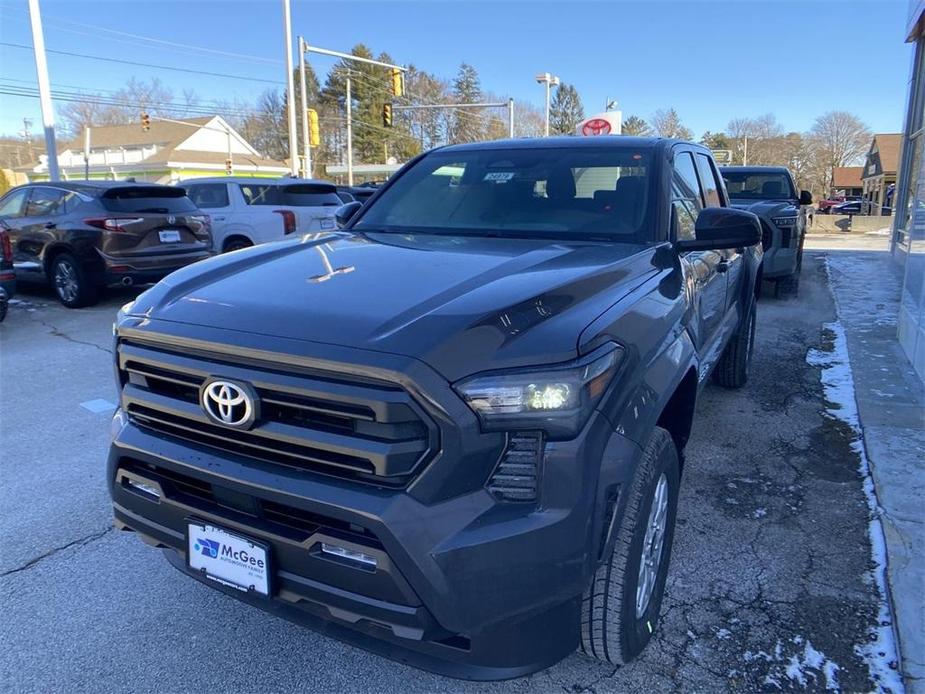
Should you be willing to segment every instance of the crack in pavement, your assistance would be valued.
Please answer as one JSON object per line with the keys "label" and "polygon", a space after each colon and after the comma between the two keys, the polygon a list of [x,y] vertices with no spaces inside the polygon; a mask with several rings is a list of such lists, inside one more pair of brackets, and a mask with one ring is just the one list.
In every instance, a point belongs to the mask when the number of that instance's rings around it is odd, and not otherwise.
{"label": "crack in pavement", "polygon": [[50,333],[54,336],[59,337],[76,344],[93,347],[110,355],[112,355],[112,350],[94,343],[77,339],[65,333],[55,326],[44,320],[38,319],[39,323],[50,330]]}
{"label": "crack in pavement", "polygon": [[72,541],[62,546],[55,548],[28,561],[24,564],[18,567],[0,573],[0,578],[2,578],[31,569],[43,561],[64,551],[73,547],[82,547],[90,543],[100,539],[115,529],[111,526],[103,530],[81,538]]}

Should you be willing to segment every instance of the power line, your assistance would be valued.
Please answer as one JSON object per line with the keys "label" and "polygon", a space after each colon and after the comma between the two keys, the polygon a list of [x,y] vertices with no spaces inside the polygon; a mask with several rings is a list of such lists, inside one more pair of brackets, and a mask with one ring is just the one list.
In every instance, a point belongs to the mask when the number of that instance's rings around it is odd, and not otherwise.
{"label": "power line", "polygon": [[[89,103],[96,105],[138,109],[151,108],[150,104],[145,105],[140,103],[114,97],[96,96],[75,92],[56,90],[53,94],[53,98],[58,101],[68,102]],[[260,113],[260,111],[253,109],[242,110],[219,107],[212,107],[192,105],[184,106],[169,104],[165,110],[203,116],[215,115],[218,110],[222,115],[245,118]],[[39,98],[38,90],[34,88],[22,87],[9,85],[0,87],[0,94],[30,98]]]}
{"label": "power line", "polygon": [[[265,83],[277,85],[283,85],[282,81],[236,75],[200,70],[153,64],[141,62],[97,56],[51,49],[47,48],[45,52],[67,56],[106,62],[165,70],[223,78]],[[0,42],[0,45],[15,48],[32,51],[32,46],[6,42]]]}
{"label": "power line", "polygon": [[[282,61],[265,57],[226,51],[183,43],[169,41],[152,37],[111,29],[97,25],[87,23],[77,22],[56,17],[43,16],[44,23],[54,25],[63,24],[81,27],[93,30],[92,32],[82,31],[58,26],[57,29],[71,33],[92,36],[97,39],[105,37],[98,36],[100,32],[126,37],[125,39],[108,38],[111,40],[122,43],[129,43],[136,46],[138,41],[143,41],[163,46],[167,46],[187,52],[195,51],[217,55],[233,59],[262,62],[275,65],[280,65]],[[4,9],[23,14],[27,11],[5,6]]]}

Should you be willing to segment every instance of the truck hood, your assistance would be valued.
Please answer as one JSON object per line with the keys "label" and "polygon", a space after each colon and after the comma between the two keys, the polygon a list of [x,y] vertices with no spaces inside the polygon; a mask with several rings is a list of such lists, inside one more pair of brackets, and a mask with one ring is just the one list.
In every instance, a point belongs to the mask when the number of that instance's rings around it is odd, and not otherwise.
{"label": "truck hood", "polygon": [[780,200],[759,200],[735,199],[731,199],[731,206],[737,209],[746,210],[766,219],[777,216],[785,216],[794,215],[799,212],[799,207],[791,200],[784,199]]}
{"label": "truck hood", "polygon": [[148,318],[400,354],[423,360],[451,381],[482,370],[565,361],[576,357],[580,332],[597,316],[657,270],[650,261],[636,256],[655,253],[651,247],[637,245],[430,235],[342,233],[270,244],[212,258],[174,273],[140,296],[129,312]]}

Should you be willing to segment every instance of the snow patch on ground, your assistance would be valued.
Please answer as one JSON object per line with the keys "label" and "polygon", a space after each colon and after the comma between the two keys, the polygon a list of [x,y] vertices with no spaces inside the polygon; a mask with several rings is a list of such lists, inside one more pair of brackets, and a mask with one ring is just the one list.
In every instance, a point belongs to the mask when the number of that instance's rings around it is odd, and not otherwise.
{"label": "snow patch on ground", "polygon": [[890,236],[892,232],[890,227],[886,227],[868,232],[864,232],[866,236]]}
{"label": "snow patch on ground", "polygon": [[746,662],[764,661],[772,666],[762,682],[767,686],[784,689],[784,679],[789,680],[790,687],[796,685],[805,688],[839,691],[838,675],[839,666],[822,652],[813,647],[812,643],[801,636],[797,635],[785,643],[778,639],[772,652],[759,651],[755,652],[746,651],[743,656]]}
{"label": "snow patch on ground", "polygon": [[[877,498],[864,443],[856,402],[853,375],[847,345],[847,341],[836,299],[837,320],[824,326],[832,334],[832,351],[809,350],[806,359],[809,364],[820,368],[828,415],[847,424],[856,435],[850,446],[859,456],[859,468],[869,512],[868,532],[871,544],[871,554],[875,567],[872,573],[879,594],[878,623],[870,629],[870,641],[855,645],[855,652],[866,661],[872,679],[885,691],[904,692],[903,684],[897,669],[899,661],[893,629],[893,616],[888,597],[886,574],[887,559],[885,538],[881,520],[882,510]],[[831,287],[833,276],[827,257],[824,263]]]}

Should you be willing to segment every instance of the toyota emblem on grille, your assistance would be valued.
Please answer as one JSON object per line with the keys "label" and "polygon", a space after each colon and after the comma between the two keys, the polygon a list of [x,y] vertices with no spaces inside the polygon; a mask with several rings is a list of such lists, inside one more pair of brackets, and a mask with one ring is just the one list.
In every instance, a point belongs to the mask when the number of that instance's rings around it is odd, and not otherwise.
{"label": "toyota emblem on grille", "polygon": [[167,216],[167,223],[169,224],[173,224],[177,221],[176,220],[175,216],[172,215],[168,215],[170,216]]}
{"label": "toyota emblem on grille", "polygon": [[252,388],[244,384],[220,379],[206,381],[200,393],[200,404],[209,418],[218,423],[226,426],[238,428],[251,428],[257,416],[258,400]]}

